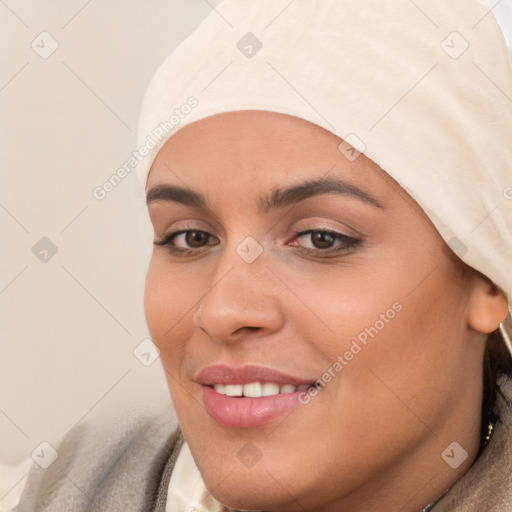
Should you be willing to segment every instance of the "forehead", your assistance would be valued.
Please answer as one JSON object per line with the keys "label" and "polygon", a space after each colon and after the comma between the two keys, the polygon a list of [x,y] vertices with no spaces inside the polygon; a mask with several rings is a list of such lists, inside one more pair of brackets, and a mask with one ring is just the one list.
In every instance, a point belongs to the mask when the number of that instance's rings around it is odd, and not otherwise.
{"label": "forehead", "polygon": [[242,133],[259,138],[270,138],[270,134],[275,135],[289,136],[292,140],[307,137],[314,137],[319,140],[323,137],[335,141],[339,138],[333,133],[317,125],[299,117],[265,110],[237,110],[239,111],[225,112],[208,116],[185,126],[171,138],[184,140],[189,136],[197,135],[224,136],[231,136]]}
{"label": "forehead", "polygon": [[[211,205],[210,212],[221,209],[248,208],[265,202],[284,205],[288,202],[278,200],[295,186],[317,180],[342,180],[349,187],[355,187],[384,207],[386,212],[392,216],[408,215],[412,208],[420,218],[426,219],[425,213],[406,191],[388,174],[362,153],[355,159],[349,159],[339,147],[343,140],[333,133],[315,124],[300,118],[279,113],[264,111],[235,111],[210,116],[185,126],[171,137],[157,155],[150,172],[147,183],[148,197],[156,187],[168,185],[192,191],[201,199],[192,203]],[[359,192],[353,194],[349,192],[340,194],[353,199],[361,199]],[[309,196],[303,191],[292,192],[290,197]],[[178,196],[184,198],[183,190],[171,193],[173,200]],[[364,204],[365,200],[350,204]],[[373,201],[365,201],[368,206]],[[165,191],[164,196],[170,197]]]}
{"label": "forehead", "polygon": [[216,182],[220,179],[232,185],[250,179],[253,184],[267,184],[279,179],[292,180],[296,178],[316,178],[335,175],[349,178],[362,185],[375,174],[384,173],[376,165],[363,155],[351,161],[338,149],[343,139],[321,127],[304,119],[275,112],[249,110],[216,114],[187,125],[171,137],[157,155],[148,178],[148,186],[156,181],[176,179],[178,175],[194,182]]}

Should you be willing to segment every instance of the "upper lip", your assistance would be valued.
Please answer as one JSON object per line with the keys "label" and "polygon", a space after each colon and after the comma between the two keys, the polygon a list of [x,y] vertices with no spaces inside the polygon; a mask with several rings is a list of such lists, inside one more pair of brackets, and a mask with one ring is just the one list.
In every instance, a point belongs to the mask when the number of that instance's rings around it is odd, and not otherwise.
{"label": "upper lip", "polygon": [[245,384],[253,382],[273,382],[281,385],[288,384],[297,386],[313,384],[314,380],[307,380],[291,375],[279,370],[257,365],[245,365],[237,367],[231,366],[224,364],[213,364],[202,369],[195,377],[195,381],[203,385],[211,386],[217,384]]}

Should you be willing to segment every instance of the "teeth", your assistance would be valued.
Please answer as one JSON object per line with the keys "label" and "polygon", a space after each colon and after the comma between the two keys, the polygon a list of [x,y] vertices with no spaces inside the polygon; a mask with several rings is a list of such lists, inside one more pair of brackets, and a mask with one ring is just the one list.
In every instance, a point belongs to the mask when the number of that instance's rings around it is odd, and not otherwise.
{"label": "teeth", "polygon": [[309,385],[296,386],[290,384],[280,385],[270,382],[260,383],[262,382],[252,382],[243,385],[241,384],[230,384],[226,385],[222,384],[215,384],[213,387],[217,393],[233,397],[239,397],[243,396],[248,397],[262,397],[273,396],[279,394],[287,394],[295,392],[296,390],[300,391],[309,389]]}
{"label": "teeth", "polygon": [[309,389],[310,387],[310,385],[299,385],[301,386],[297,386],[296,390],[299,391],[305,391]]}
{"label": "teeth", "polygon": [[262,395],[262,387],[261,383],[257,382],[252,382],[254,383],[249,383],[244,385],[243,388],[243,395],[247,397],[261,397]]}
{"label": "teeth", "polygon": [[216,384],[215,386],[214,384],[214,388],[218,393],[222,394],[226,394],[226,385],[222,384]]}
{"label": "teeth", "polygon": [[243,392],[243,385],[239,384],[234,384],[236,385],[226,385],[225,388],[225,394],[229,396],[236,397],[242,396]]}
{"label": "teeth", "polygon": [[279,394],[280,389],[278,384],[267,382],[263,384],[262,389],[262,396],[271,396]]}
{"label": "teeth", "polygon": [[280,393],[283,394],[293,393],[295,391],[296,387],[297,386],[291,385],[282,385],[280,389]]}

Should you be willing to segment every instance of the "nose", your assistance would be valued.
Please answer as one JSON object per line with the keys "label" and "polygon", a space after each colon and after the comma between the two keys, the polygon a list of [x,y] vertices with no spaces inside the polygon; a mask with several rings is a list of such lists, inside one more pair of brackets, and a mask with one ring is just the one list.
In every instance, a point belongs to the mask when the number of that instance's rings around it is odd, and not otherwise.
{"label": "nose", "polygon": [[211,338],[218,342],[229,343],[236,343],[248,337],[259,337],[276,332],[283,326],[284,322],[283,314],[278,301],[278,284],[261,256],[257,261],[249,264],[242,260],[234,250],[233,254],[226,256],[217,266],[208,289],[199,303],[194,315],[194,320],[197,326]]}

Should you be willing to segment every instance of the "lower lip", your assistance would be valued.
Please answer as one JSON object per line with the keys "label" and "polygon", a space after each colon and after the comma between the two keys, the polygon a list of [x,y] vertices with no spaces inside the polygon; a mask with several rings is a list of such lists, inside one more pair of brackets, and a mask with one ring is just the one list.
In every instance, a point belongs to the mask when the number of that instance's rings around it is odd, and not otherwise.
{"label": "lower lip", "polygon": [[305,392],[301,391],[265,397],[252,398],[250,397],[232,397],[218,393],[213,388],[206,386],[202,386],[203,390],[203,401],[208,413],[216,422],[225,427],[242,428],[250,428],[268,424],[284,415],[292,410],[300,403],[298,399],[299,395]]}

